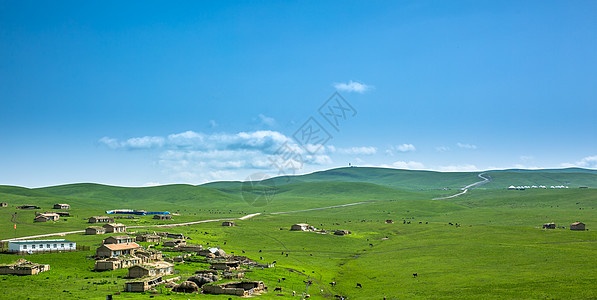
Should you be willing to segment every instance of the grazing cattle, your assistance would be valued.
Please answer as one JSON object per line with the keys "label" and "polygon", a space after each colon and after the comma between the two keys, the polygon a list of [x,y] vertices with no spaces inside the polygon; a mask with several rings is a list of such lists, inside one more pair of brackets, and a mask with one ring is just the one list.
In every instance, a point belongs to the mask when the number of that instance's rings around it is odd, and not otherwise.
{"label": "grazing cattle", "polygon": [[373,244],[370,243],[369,246],[373,247]]}
{"label": "grazing cattle", "polygon": [[292,293],[294,297],[296,295],[296,291],[294,291]]}
{"label": "grazing cattle", "polygon": [[280,291],[281,293],[282,289],[281,287],[277,287],[273,290],[276,291]]}
{"label": "grazing cattle", "polygon": [[261,251],[263,250],[259,250],[259,253],[263,252]]}
{"label": "grazing cattle", "polygon": [[362,285],[360,283],[356,283],[356,287],[361,288],[362,288]]}
{"label": "grazing cattle", "polygon": [[422,222],[419,222],[419,224],[422,224]]}
{"label": "grazing cattle", "polygon": [[289,254],[287,253],[285,255],[287,258]]}
{"label": "grazing cattle", "polygon": [[263,260],[265,258],[261,257],[260,256],[260,260]]}
{"label": "grazing cattle", "polygon": [[245,253],[245,250],[242,250],[242,253]]}
{"label": "grazing cattle", "polygon": [[328,283],[332,286],[335,286],[336,284],[335,280],[334,282]]}
{"label": "grazing cattle", "polygon": [[418,275],[418,273],[413,273],[413,277],[417,277]]}
{"label": "grazing cattle", "polygon": [[284,280],[285,282],[286,278],[282,278],[281,278],[283,282]]}

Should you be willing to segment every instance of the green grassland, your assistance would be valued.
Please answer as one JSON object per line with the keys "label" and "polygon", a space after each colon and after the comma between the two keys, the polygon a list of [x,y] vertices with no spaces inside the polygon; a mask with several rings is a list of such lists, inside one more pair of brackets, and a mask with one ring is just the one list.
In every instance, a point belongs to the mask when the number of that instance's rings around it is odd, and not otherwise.
{"label": "green grassland", "polygon": [[[258,212],[263,214],[243,221],[237,220],[237,227],[222,227],[218,221],[173,228],[140,228],[136,230],[181,232],[191,237],[193,243],[222,247],[227,253],[241,254],[260,262],[277,262],[276,268],[247,270],[247,278],[264,281],[271,291],[255,298],[267,299],[292,298],[292,291],[309,293],[313,299],[330,299],[337,294],[354,299],[446,299],[460,298],[481,299],[597,299],[597,228],[597,177],[592,170],[573,169],[537,171],[532,172],[516,170],[487,172],[492,178],[492,182],[459,197],[443,200],[430,200],[456,191],[461,187],[480,180],[477,173],[444,173],[365,168],[342,168],[302,176],[275,179],[275,196],[264,206],[250,206],[242,199],[240,184],[232,182],[206,184],[201,186],[177,185],[146,188],[128,188],[81,184],[35,189],[0,186],[0,202],[9,202],[9,207],[0,209],[0,235],[4,238],[14,237],[13,216],[17,211],[17,236],[85,229],[85,217],[100,215],[107,209],[126,208],[178,212],[173,221],[156,221],[145,215],[138,220],[122,220],[129,225],[149,225],[221,218],[234,218]],[[0,254],[0,263],[8,263],[22,257],[34,262],[50,264],[52,269],[36,276],[0,275],[0,293],[3,299],[47,299],[48,292],[60,299],[105,299],[105,295],[122,291],[127,270],[92,272],[94,250],[106,236],[90,236],[71,234],[64,237],[92,249],[68,253],[39,254],[23,256]],[[33,223],[34,212],[15,210],[16,205],[35,204],[50,212],[53,203],[69,203],[74,216],[57,222]],[[226,299],[230,296],[176,294],[163,289],[155,295],[148,293],[125,293],[114,295],[114,299],[179,299],[202,298]],[[328,230],[350,230],[352,234],[345,236],[289,231],[290,225],[303,222]],[[555,182],[567,182],[571,189],[510,191],[504,188],[510,185],[555,184],[547,182],[548,177]],[[567,227],[574,221],[583,221],[590,231],[577,232],[566,229],[544,230],[540,226],[548,221]],[[184,278],[208,266],[200,261],[176,264],[175,270]],[[269,214],[352,203],[373,201],[357,205],[284,214]],[[274,293],[272,288],[280,286],[283,291]],[[304,280],[313,280],[314,284],[307,287]],[[395,224],[384,224],[386,219],[393,219]]]}

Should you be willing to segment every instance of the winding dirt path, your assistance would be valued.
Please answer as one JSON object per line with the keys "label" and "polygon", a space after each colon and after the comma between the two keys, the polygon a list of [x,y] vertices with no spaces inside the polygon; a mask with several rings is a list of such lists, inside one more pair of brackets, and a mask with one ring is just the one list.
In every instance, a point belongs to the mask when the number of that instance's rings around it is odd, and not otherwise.
{"label": "winding dirt path", "polygon": [[[461,187],[461,192],[458,193],[450,196],[435,198],[431,200],[443,200],[457,197],[467,193],[469,189],[472,189],[481,186],[490,182],[493,180],[491,176],[485,174],[485,173],[482,173],[478,174],[478,177],[484,180],[470,184],[462,188]],[[482,176],[484,175],[488,176],[486,177]]]}

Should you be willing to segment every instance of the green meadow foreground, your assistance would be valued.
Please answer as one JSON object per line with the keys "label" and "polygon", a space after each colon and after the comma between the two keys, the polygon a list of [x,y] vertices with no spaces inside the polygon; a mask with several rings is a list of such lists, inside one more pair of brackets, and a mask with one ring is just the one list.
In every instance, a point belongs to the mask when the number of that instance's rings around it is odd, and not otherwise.
{"label": "green meadow foreground", "polygon": [[[250,206],[243,199],[239,182],[218,182],[200,186],[178,185],[143,188],[126,188],[87,184],[78,184],[34,189],[0,186],[0,202],[9,203],[0,209],[0,239],[86,229],[88,216],[105,215],[106,210],[124,208],[179,213],[170,220],[154,220],[148,215],[136,220],[117,220],[129,226],[146,226],[212,219],[237,218],[253,213],[262,214],[245,220],[235,220],[236,227],[223,227],[219,221],[171,228],[157,227],[129,228],[128,231],[162,231],[182,233],[191,238],[190,243],[221,247],[226,253],[246,256],[258,262],[276,263],[274,268],[254,269],[246,271],[246,279],[263,281],[270,291],[254,298],[270,299],[287,298],[300,299],[304,292],[314,299],[334,299],[336,294],[352,299],[472,298],[477,299],[597,299],[597,172],[579,169],[525,171],[521,170],[486,172],[492,181],[461,196],[445,200],[432,199],[457,193],[461,187],[480,181],[477,173],[445,173],[368,168],[342,168],[295,177],[275,179],[275,196],[262,206]],[[123,292],[127,269],[93,272],[95,250],[108,235],[85,235],[77,233],[61,237],[90,249],[73,252],[25,255],[0,254],[0,264],[12,263],[19,258],[50,265],[52,270],[31,276],[0,275],[0,294],[3,299],[106,299],[106,295],[113,295],[114,299],[186,299],[201,298],[226,299],[237,296],[174,293],[162,286],[154,292],[136,293]],[[55,222],[33,223],[34,211],[15,209],[19,205],[29,204],[41,206],[40,212],[51,211],[54,203],[69,203],[71,216]],[[183,281],[197,270],[210,267],[199,256],[174,266]],[[342,236],[288,230],[295,223],[307,223],[319,229],[352,231],[350,235]],[[547,185],[547,189],[506,190],[509,185]],[[353,203],[373,201],[350,206],[283,214],[272,214]],[[568,226],[577,220],[585,223],[589,231],[571,231]],[[555,222],[558,229],[540,229],[547,222]],[[568,189],[549,189],[553,185],[566,185]],[[389,218],[395,223],[385,224]],[[312,286],[304,283],[313,280]]]}

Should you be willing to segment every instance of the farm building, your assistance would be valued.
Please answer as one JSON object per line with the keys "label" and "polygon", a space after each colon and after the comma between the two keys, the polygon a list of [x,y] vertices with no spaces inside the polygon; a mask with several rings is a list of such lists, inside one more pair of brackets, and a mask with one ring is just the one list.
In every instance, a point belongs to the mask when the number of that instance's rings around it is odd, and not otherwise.
{"label": "farm building", "polygon": [[106,232],[105,228],[98,226],[91,226],[87,228],[86,227],[85,234],[88,235],[92,235],[105,234]]}
{"label": "farm building", "polygon": [[292,225],[290,230],[293,231],[307,231],[309,226],[308,224],[300,223],[298,224],[296,224]]}
{"label": "farm building", "polygon": [[165,281],[161,275],[156,277],[151,277],[140,280],[133,280],[125,283],[125,291],[130,292],[144,292],[159,285],[165,284],[169,282],[172,282],[180,280],[180,277],[169,278]]}
{"label": "farm building", "polygon": [[142,248],[138,248],[140,249],[135,250],[135,256],[139,257],[142,261],[143,262],[145,263],[162,260],[162,254],[160,251],[152,250],[147,250]]}
{"label": "farm building", "polygon": [[59,211],[54,213],[58,214],[61,217],[70,217],[70,213],[69,212],[65,212]]}
{"label": "farm building", "polygon": [[222,224],[222,226],[228,227],[232,227],[236,225],[235,224],[233,221],[224,221]]}
{"label": "farm building", "polygon": [[585,231],[585,224],[581,222],[575,222],[570,225],[570,230],[581,231]]}
{"label": "farm building", "polygon": [[552,222],[553,223],[547,223],[543,224],[543,227],[541,228],[546,229],[556,229],[556,224]]}
{"label": "farm building", "polygon": [[385,223],[388,224],[392,224],[395,222],[393,221],[394,220],[389,219],[385,220]]}
{"label": "farm building", "polygon": [[134,243],[116,244],[105,244],[97,248],[96,253],[96,257],[113,257],[121,255],[133,255],[137,249],[141,248],[139,245],[133,242]]}
{"label": "farm building", "polygon": [[184,240],[186,238],[183,234],[179,233],[167,233],[165,234],[167,238],[176,239],[182,239]]}
{"label": "farm building", "polygon": [[39,215],[38,213],[34,219],[34,222],[42,222],[53,221],[57,221],[60,217],[58,214],[54,213],[40,213]]}
{"label": "farm building", "polygon": [[89,223],[110,223],[114,222],[114,218],[105,216],[92,216],[94,217],[90,217],[88,220]]}
{"label": "farm building", "polygon": [[174,247],[178,245],[182,245],[186,244],[186,241],[182,239],[175,239],[173,240],[168,240],[163,242],[163,246],[166,247]]}
{"label": "farm building", "polygon": [[0,203],[0,207],[6,207],[9,205],[5,202],[1,202],[3,203]]}
{"label": "farm building", "polygon": [[153,219],[160,220],[171,220],[171,215],[155,215],[154,214]]}
{"label": "farm building", "polygon": [[211,254],[215,257],[221,257],[226,256],[226,252],[225,254],[224,250],[214,247],[215,248],[211,248],[204,250],[200,251],[198,254],[202,256],[207,256]]}
{"label": "farm building", "polygon": [[17,275],[35,275],[50,270],[50,265],[40,264],[30,262],[23,259],[18,259],[15,263],[6,265],[0,265],[0,275],[10,275],[8,274]]}
{"label": "farm building", "polygon": [[182,252],[194,252],[198,253],[202,251],[203,250],[203,246],[202,245],[194,244],[180,244],[176,246],[175,245],[175,250]]}
{"label": "farm building", "polygon": [[336,230],[334,233],[334,235],[338,235],[342,236],[346,235],[351,234],[351,232],[347,230]]}
{"label": "farm building", "polygon": [[53,239],[51,240],[23,240],[9,241],[9,252],[24,253],[42,252],[59,251],[76,251],[76,243],[62,239]]}
{"label": "farm building", "polygon": [[136,236],[137,241],[146,242],[160,242],[161,238],[160,236],[156,235],[144,234],[146,235],[140,235]]}
{"label": "farm building", "polygon": [[126,232],[126,227],[124,224],[118,223],[109,223],[102,226],[106,229],[106,233],[121,233]]}
{"label": "farm building", "polygon": [[54,204],[53,209],[66,209],[64,210],[70,209],[70,205],[68,204]]}
{"label": "farm building", "polygon": [[203,285],[202,289],[203,293],[208,294],[222,294],[229,295],[246,296],[250,296],[255,293],[259,293],[265,290],[265,284],[261,281],[244,281],[240,282],[230,282],[218,285]]}
{"label": "farm building", "polygon": [[229,271],[236,270],[240,269],[240,265],[239,261],[221,261],[217,262],[212,262],[210,268],[213,270],[220,270]]}
{"label": "farm building", "polygon": [[31,209],[40,209],[40,207],[39,206],[31,205],[20,205],[22,206],[18,206],[15,208],[20,209],[28,210]]}
{"label": "farm building", "polygon": [[103,244],[115,244],[130,243],[135,242],[135,238],[127,235],[124,235],[120,236],[113,236],[106,238],[103,240]]}
{"label": "farm building", "polygon": [[169,275],[174,272],[174,264],[162,261],[157,262],[149,263],[140,265],[136,265],[129,268],[128,275],[129,278],[138,278],[148,276]]}
{"label": "farm building", "polygon": [[127,258],[119,257],[113,257],[96,261],[94,269],[97,271],[114,270],[130,267],[136,265],[140,264],[144,261],[138,257],[133,256],[131,257],[125,257]]}

